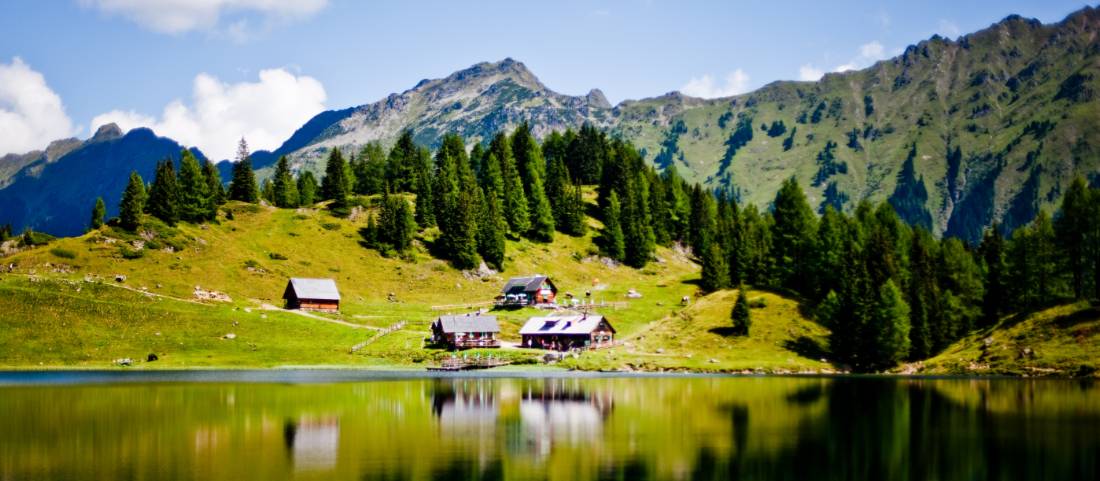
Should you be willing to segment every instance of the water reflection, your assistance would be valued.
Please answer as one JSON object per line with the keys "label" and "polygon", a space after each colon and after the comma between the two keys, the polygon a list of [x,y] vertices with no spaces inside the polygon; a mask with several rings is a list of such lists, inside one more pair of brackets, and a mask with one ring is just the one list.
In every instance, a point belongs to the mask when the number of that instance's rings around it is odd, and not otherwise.
{"label": "water reflection", "polygon": [[742,378],[419,379],[327,384],[152,384],[0,387],[0,479],[385,479],[530,479],[579,481],[595,479],[801,479],[1096,479],[1100,449],[1100,389],[1095,383],[1070,381]]}

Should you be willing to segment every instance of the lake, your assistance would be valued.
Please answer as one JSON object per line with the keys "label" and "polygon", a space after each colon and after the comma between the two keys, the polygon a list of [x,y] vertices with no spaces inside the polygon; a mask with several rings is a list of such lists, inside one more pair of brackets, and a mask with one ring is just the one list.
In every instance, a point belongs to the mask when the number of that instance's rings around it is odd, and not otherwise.
{"label": "lake", "polygon": [[0,480],[70,479],[141,480],[353,479],[360,480],[465,479],[606,480],[815,479],[922,480],[1032,479],[1039,480],[1098,479],[1100,447],[1100,382],[1063,380],[758,377],[550,375],[461,377],[348,371],[196,371],[159,373],[95,372],[0,373]]}

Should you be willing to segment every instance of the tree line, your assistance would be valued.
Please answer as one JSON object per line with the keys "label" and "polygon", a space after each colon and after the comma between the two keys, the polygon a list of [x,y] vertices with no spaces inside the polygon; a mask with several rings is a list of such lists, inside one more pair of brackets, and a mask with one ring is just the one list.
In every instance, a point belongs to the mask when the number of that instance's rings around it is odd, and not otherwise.
{"label": "tree line", "polygon": [[[656,171],[633,145],[586,124],[577,131],[553,132],[538,144],[526,122],[510,134],[501,133],[468,149],[460,135],[447,134],[434,153],[415,142],[412,132],[403,132],[388,153],[378,142],[365,145],[346,162],[340,149],[331,149],[320,184],[308,170],[295,177],[286,158],[279,159],[271,178],[257,185],[243,140],[228,189],[223,191],[215,168],[184,151],[178,175],[169,159],[159,164],[154,182],[147,189],[135,172],[120,205],[120,225],[136,229],[143,212],[169,223],[208,221],[226,199],[253,202],[263,199],[281,208],[293,208],[327,200],[333,213],[344,216],[366,196],[380,195],[376,214],[368,209],[364,243],[385,252],[406,252],[418,234],[435,233],[430,250],[464,270],[484,263],[502,269],[509,239],[551,242],[555,232],[582,237],[589,229],[589,214],[601,222],[595,239],[601,254],[633,267],[642,267],[652,259],[656,246],[685,245],[703,267],[699,287],[708,292],[745,284],[795,295],[831,332],[830,349],[837,361],[862,371],[881,370],[902,361],[929,358],[973,329],[996,323],[1003,314],[1038,308],[1066,300],[1100,297],[1100,191],[1075,178],[1054,217],[1044,212],[1007,238],[999,225],[989,229],[978,247],[954,238],[937,239],[922,226],[909,226],[889,202],[862,202],[849,214],[827,207],[817,216],[795,178],[785,181],[767,210],[740,204],[731,192],[710,190],[682,179],[673,165]],[[595,185],[595,206],[584,199],[584,185]]]}

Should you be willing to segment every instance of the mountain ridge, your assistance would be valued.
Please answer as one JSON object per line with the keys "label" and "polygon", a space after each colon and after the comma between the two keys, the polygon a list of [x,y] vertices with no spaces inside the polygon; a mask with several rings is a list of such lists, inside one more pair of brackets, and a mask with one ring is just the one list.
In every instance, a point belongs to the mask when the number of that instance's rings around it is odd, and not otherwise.
{"label": "mountain ridge", "polygon": [[[664,167],[674,164],[684,177],[715,189],[727,189],[743,201],[766,207],[783,180],[795,176],[816,206],[852,210],[862,200],[878,201],[897,196],[903,219],[916,219],[935,234],[955,236],[974,242],[988,225],[1003,221],[1008,231],[1029,221],[1041,209],[1051,210],[1057,195],[1073,176],[1084,175],[1100,184],[1100,134],[1088,126],[1100,124],[1100,110],[1091,102],[1100,90],[1100,10],[1090,5],[1051,25],[1012,14],[987,28],[952,39],[934,35],[906,48],[902,53],[861,70],[825,74],[818,82],[779,80],[748,93],[706,100],[676,92],[611,105],[598,88],[574,97],[549,89],[522,63],[509,57],[496,62],[481,62],[441,78],[421,80],[411,88],[359,106],[321,112],[309,120],[274,151],[255,151],[252,162],[263,178],[281,154],[289,156],[293,170],[321,172],[326,152],[335,147],[353,155],[369,141],[390,145],[403,130],[412,129],[417,141],[434,148],[444,133],[456,132],[472,143],[486,140],[495,133],[528,121],[536,137],[588,123],[634,143],[651,163]],[[8,164],[45,165],[39,157],[0,161],[0,175]],[[232,163],[222,161],[219,166],[226,181]],[[915,201],[901,202],[899,196],[922,192]],[[0,193],[11,179],[0,176]],[[914,175],[901,175],[908,162]]]}

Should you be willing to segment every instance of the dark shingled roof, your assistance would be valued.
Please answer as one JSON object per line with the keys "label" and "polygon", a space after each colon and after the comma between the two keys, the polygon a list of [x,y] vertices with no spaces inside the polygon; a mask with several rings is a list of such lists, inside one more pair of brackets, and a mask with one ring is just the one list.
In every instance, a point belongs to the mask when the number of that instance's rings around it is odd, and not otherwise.
{"label": "dark shingled roof", "polygon": [[485,332],[498,332],[500,331],[496,316],[488,315],[459,315],[457,316],[440,316],[436,322],[441,327],[443,332],[448,333]]}
{"label": "dark shingled roof", "polygon": [[501,292],[502,295],[525,293],[536,291],[544,282],[548,280],[548,277],[543,275],[536,275],[527,277],[519,277],[511,278],[505,285]]}

